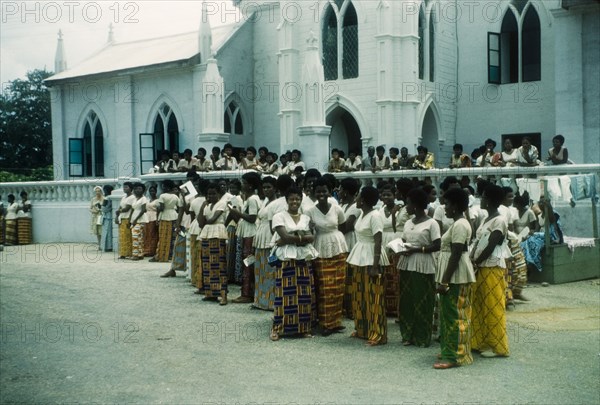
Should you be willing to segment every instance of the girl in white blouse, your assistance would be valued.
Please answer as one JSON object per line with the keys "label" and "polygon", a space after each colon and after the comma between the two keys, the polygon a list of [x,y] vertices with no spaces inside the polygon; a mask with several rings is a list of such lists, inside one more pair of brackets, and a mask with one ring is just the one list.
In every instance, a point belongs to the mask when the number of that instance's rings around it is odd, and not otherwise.
{"label": "girl in white blouse", "polygon": [[7,211],[5,219],[5,242],[8,246],[17,244],[17,221],[18,203],[15,202],[15,197],[13,194],[9,194],[7,198],[8,203],[7,207]]}
{"label": "girl in white blouse", "polygon": [[[360,189],[360,182],[353,178],[346,178],[341,180],[340,185],[340,204],[345,216],[346,220],[344,224],[343,231],[347,246],[350,252],[356,243],[356,234],[354,228],[356,220],[361,215],[361,210],[358,208],[355,200]],[[344,294],[344,315],[350,319],[354,319],[352,307],[352,267],[346,264],[346,272]]]}
{"label": "girl in white blouse", "polygon": [[234,303],[252,303],[254,298],[254,264],[248,264],[245,260],[254,254],[253,241],[256,234],[257,224],[257,217],[261,204],[260,198],[257,194],[261,186],[261,179],[259,174],[255,172],[244,173],[241,182],[241,190],[244,200],[243,206],[240,209],[236,208],[230,208],[230,214],[234,220],[238,223],[236,230],[236,237],[241,239],[242,251],[242,277],[241,296],[231,301]]}
{"label": "girl in white blouse", "polygon": [[481,207],[487,210],[489,217],[480,225],[476,235],[477,240],[472,251],[473,263],[478,268],[473,296],[473,333],[471,341],[473,350],[481,352],[483,357],[508,356],[509,351],[505,312],[506,300],[505,291],[507,286],[505,276],[506,264],[505,260],[508,256],[504,243],[508,230],[508,225],[498,209],[504,198],[504,192],[501,187],[494,185],[488,185],[483,192],[481,203]]}
{"label": "girl in white blouse", "polygon": [[349,255],[347,261],[352,268],[353,276],[352,290],[355,330],[351,336],[367,340],[367,345],[372,346],[387,344],[387,320],[385,312],[385,291],[383,275],[386,266],[390,264],[387,256],[382,246],[383,222],[381,215],[374,207],[379,199],[378,190],[371,186],[366,186],[361,191],[358,200],[358,205],[362,212],[354,225],[357,241]]}
{"label": "girl in white blouse", "polygon": [[315,267],[315,283],[317,291],[317,303],[319,323],[324,337],[343,330],[342,321],[342,314],[345,278],[346,261],[348,250],[343,233],[339,229],[345,224],[345,216],[341,206],[328,202],[331,192],[328,181],[322,177],[313,183],[314,194],[317,200],[317,204],[306,212],[310,218],[315,230],[314,248],[319,252],[319,258],[314,261]]}
{"label": "girl in white blouse", "polygon": [[475,280],[475,274],[469,256],[467,247],[470,241],[472,231],[469,221],[464,217],[468,207],[468,195],[463,189],[451,189],[444,193],[445,204],[444,208],[446,217],[452,219],[452,224],[441,238],[441,249],[436,272],[437,292],[440,298],[440,338],[441,352],[439,360],[434,365],[434,369],[445,369],[469,364],[473,361],[470,348],[471,318],[471,287]]}
{"label": "girl in white blouse", "polygon": [[433,319],[435,300],[435,271],[437,263],[435,254],[440,248],[440,228],[436,221],[424,214],[427,207],[427,194],[421,189],[412,189],[407,196],[407,213],[416,216],[405,223],[402,239],[408,245],[398,258],[398,269],[400,269],[400,310],[399,323],[402,336],[402,342],[403,346],[414,345],[421,347],[428,347],[431,343]]}
{"label": "girl in white blouse", "polygon": [[314,238],[310,229],[310,218],[299,211],[302,199],[302,191],[292,186],[286,193],[287,210],[275,214],[272,221],[274,250],[272,254],[276,271],[274,315],[270,339],[275,341],[284,335],[301,335],[307,337],[311,336],[312,324],[316,315],[316,309],[313,267],[311,261],[317,257],[318,253],[312,245]]}
{"label": "girl in white blouse", "polygon": [[254,277],[255,282],[253,307],[266,310],[272,310],[274,305],[275,273],[275,269],[268,263],[268,259],[272,246],[272,240],[273,234],[271,230],[271,221],[274,215],[273,210],[275,206],[276,196],[276,178],[269,176],[262,178],[262,190],[265,198],[261,203],[257,216],[258,223],[255,236],[253,240],[253,246],[255,250]]}
{"label": "girl in white blouse", "polygon": [[132,236],[132,253],[131,260],[142,260],[144,257],[144,234],[145,226],[148,221],[148,217],[146,213],[146,209],[147,199],[144,195],[145,191],[145,186],[141,183],[135,183],[133,186],[133,192],[135,199],[132,205],[132,211],[130,215],[130,224]]}
{"label": "girl in white blouse", "polygon": [[[380,188],[380,198],[382,205],[379,211],[383,220],[384,228],[382,238],[382,245],[383,249],[387,249],[388,243],[402,236],[397,230],[396,226],[398,219],[399,208],[395,203],[395,188],[393,184],[387,184]],[[387,315],[396,317],[398,315],[399,295],[398,282],[399,284],[398,271],[394,266],[389,266],[384,274],[386,290],[385,298]],[[389,254],[389,250],[386,252]]]}
{"label": "girl in white blouse", "polygon": [[227,305],[227,293],[228,279],[226,265],[226,252],[227,232],[225,226],[225,221],[227,214],[227,203],[222,197],[220,185],[216,183],[210,183],[207,187],[206,201],[200,211],[199,221],[199,225],[201,229],[199,236],[201,243],[200,259],[202,264],[202,273],[204,293],[204,301],[216,301],[220,299],[219,305]]}

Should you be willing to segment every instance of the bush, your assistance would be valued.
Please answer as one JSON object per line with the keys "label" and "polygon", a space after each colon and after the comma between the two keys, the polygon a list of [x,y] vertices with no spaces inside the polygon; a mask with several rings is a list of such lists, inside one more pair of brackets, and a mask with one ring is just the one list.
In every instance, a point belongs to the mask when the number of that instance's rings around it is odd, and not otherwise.
{"label": "bush", "polygon": [[0,183],[19,182],[44,181],[50,181],[54,180],[53,171],[53,166],[42,167],[44,168],[31,169],[29,174],[23,174],[13,173],[5,171],[0,171]]}

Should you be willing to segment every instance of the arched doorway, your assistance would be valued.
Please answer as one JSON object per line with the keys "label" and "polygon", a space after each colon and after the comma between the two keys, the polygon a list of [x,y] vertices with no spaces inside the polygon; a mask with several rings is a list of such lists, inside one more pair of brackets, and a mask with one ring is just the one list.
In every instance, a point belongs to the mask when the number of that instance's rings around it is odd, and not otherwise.
{"label": "arched doorway", "polygon": [[329,113],[326,119],[326,125],[331,126],[330,141],[330,150],[334,148],[344,151],[347,157],[349,151],[353,151],[358,155],[362,155],[362,149],[361,132],[358,124],[352,114],[342,107],[338,106]]}
{"label": "arched doorway", "polygon": [[433,153],[435,158],[436,165],[437,167],[439,156],[439,142],[438,144],[439,137],[438,130],[438,126],[435,114],[431,106],[429,106],[426,112],[423,120],[421,138],[421,145],[426,147],[428,151]]}

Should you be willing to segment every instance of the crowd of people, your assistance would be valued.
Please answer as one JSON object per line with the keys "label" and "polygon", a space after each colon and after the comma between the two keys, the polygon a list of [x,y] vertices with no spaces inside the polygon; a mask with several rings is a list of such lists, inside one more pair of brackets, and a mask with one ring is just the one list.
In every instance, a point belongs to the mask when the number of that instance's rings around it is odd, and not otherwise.
{"label": "crowd of people", "polygon": [[17,201],[14,194],[7,195],[7,205],[5,208],[0,195],[0,246],[7,245],[7,246],[16,245],[26,245],[32,243],[32,207],[31,202],[28,198],[27,192],[23,191],[19,194],[21,200]]}
{"label": "crowd of people", "polygon": [[[397,320],[404,346],[427,347],[438,339],[442,350],[433,367],[443,369],[469,364],[473,361],[472,351],[487,357],[506,357],[510,353],[504,312],[513,300],[527,300],[523,293],[527,280],[528,263],[535,267],[535,257],[540,251],[538,232],[546,219],[558,228],[558,214],[544,208],[545,200],[534,205],[527,195],[515,195],[513,188],[500,186],[479,178],[473,187],[452,176],[446,178],[438,188],[426,182],[406,178],[383,180],[371,187],[353,178],[338,179],[331,173],[322,174],[315,168],[276,176],[259,172],[256,166],[238,179],[210,181],[191,169],[183,186],[168,179],[162,183],[160,196],[154,184],[146,197],[146,186],[141,183],[125,183],[115,220],[119,225],[119,258],[170,263],[169,270],[160,277],[174,277],[182,270],[202,300],[219,304],[248,303],[254,308],[273,312],[270,339],[276,341],[285,336],[311,336],[317,331],[324,336],[344,332],[343,317],[355,320],[350,336],[365,340],[368,346],[387,344],[388,317]],[[93,213],[98,213],[104,206],[101,190],[97,187]],[[240,296],[232,300],[228,295],[231,283],[240,284]],[[300,166],[301,152],[295,151],[291,160]]]}
{"label": "crowd of people", "polygon": [[[208,157],[205,148],[199,148],[195,157],[191,149],[186,149],[183,153],[163,151],[160,158],[152,169],[152,173],[185,172],[192,170],[199,172],[246,169],[256,170],[261,173],[277,176],[283,174],[295,176],[308,169],[302,159],[302,151],[295,149],[278,155],[263,146],[257,150],[253,147],[243,148],[235,148],[230,144],[225,144],[223,148],[215,146]],[[507,138],[503,143],[503,151],[495,151],[497,144],[493,139],[487,139],[482,146],[473,150],[471,155],[464,153],[462,144],[455,144],[449,162],[439,167],[455,168],[474,167],[493,167],[536,166],[546,164],[560,165],[570,163],[568,151],[564,146],[565,138],[560,134],[553,138],[553,147],[549,149],[545,162],[542,161],[538,149],[532,143],[532,139],[526,136],[521,139],[521,146],[514,148],[511,140]],[[416,155],[409,155],[408,148],[390,147],[386,153],[386,148],[381,145],[376,147],[370,145],[367,149],[367,155],[363,157],[356,151],[349,151],[347,158],[345,152],[336,148],[332,149],[327,171],[331,173],[362,171],[372,171],[412,169],[432,169],[436,167],[435,156],[424,146],[418,146]]]}

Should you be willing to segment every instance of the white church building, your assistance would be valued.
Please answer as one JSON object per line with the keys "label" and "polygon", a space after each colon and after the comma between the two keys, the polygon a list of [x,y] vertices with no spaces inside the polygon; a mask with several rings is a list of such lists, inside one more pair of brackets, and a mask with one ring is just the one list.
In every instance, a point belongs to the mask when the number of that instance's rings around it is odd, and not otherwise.
{"label": "white church building", "polygon": [[437,167],[446,167],[454,143],[462,143],[468,153],[489,137],[500,143],[508,137],[518,146],[523,136],[530,136],[544,157],[554,135],[564,134],[570,158],[577,163],[600,163],[600,0],[371,0],[253,1],[237,0],[241,18],[234,24],[211,28],[207,16],[216,11],[215,3],[205,2],[196,32],[131,42],[116,42],[111,33],[105,46],[81,64],[67,68],[63,40],[59,35],[54,75],[46,80],[52,95],[53,152],[56,178],[136,176],[148,172],[160,150],[207,149],[229,143],[236,147],[263,146],[277,153],[293,148],[301,149],[307,166],[324,168],[332,147],[364,154],[367,146],[407,147],[412,155],[419,144],[435,153]]}

